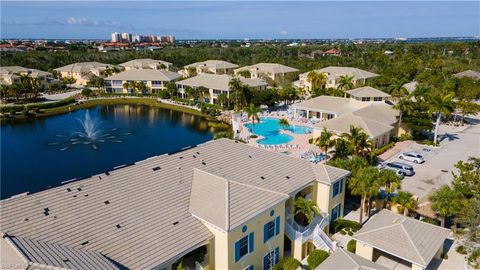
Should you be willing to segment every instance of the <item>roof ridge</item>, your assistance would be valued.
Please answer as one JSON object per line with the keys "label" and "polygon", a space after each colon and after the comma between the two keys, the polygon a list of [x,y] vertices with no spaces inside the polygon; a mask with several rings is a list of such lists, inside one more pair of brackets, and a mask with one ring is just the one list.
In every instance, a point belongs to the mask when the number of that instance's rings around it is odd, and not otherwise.
{"label": "roof ridge", "polygon": [[235,184],[236,184],[253,188],[260,190],[265,191],[272,193],[277,194],[284,196],[290,196],[287,194],[283,193],[276,191],[275,191],[260,187],[250,184],[239,182],[234,180],[230,180],[226,178],[223,178],[226,180]]}
{"label": "roof ridge", "polygon": [[417,248],[413,241],[410,237],[410,235],[407,231],[403,224],[406,219],[405,219],[398,225],[401,225],[401,227],[405,233],[407,237],[406,237],[409,241],[410,243],[413,247],[417,255],[424,264],[427,265],[423,257]]}
{"label": "roof ridge", "polygon": [[349,260],[353,262],[357,267],[356,269],[361,269],[361,265],[350,256],[351,255],[347,253],[350,253],[346,251],[342,248],[339,249],[343,252],[344,252],[344,253],[349,259]]}

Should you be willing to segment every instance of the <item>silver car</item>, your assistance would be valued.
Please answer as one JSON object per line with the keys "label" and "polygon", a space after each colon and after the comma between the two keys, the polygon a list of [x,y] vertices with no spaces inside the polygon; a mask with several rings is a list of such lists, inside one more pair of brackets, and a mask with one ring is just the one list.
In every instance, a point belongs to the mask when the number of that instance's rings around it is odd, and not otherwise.
{"label": "silver car", "polygon": [[405,176],[411,176],[415,174],[414,171],[413,167],[410,165],[398,162],[391,162],[384,164],[384,166],[389,168],[401,171]]}
{"label": "silver car", "polygon": [[403,152],[399,157],[399,159],[405,160],[419,164],[425,162],[424,157],[416,152]]}

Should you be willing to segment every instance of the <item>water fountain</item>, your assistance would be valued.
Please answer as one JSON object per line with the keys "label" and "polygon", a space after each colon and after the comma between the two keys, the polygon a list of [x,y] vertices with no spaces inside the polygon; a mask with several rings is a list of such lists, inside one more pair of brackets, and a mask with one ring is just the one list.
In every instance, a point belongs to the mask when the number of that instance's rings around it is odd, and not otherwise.
{"label": "water fountain", "polygon": [[65,151],[76,145],[88,145],[94,150],[98,150],[98,144],[103,143],[111,142],[115,143],[119,143],[124,142],[120,139],[124,136],[130,135],[132,133],[124,133],[120,132],[117,128],[114,128],[107,130],[101,128],[100,122],[90,116],[89,111],[87,110],[83,119],[78,119],[80,123],[81,127],[81,131],[75,131],[68,135],[57,135],[57,137],[64,138],[66,139],[64,140],[48,144],[51,145],[60,145],[61,147],[60,151]]}

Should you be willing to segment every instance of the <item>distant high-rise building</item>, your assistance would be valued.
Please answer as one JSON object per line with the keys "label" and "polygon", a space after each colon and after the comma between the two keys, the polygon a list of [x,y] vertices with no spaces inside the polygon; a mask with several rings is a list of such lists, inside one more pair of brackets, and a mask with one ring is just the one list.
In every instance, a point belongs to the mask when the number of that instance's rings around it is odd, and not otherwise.
{"label": "distant high-rise building", "polygon": [[121,42],[121,35],[119,33],[115,32],[116,33],[112,33],[111,36],[111,40],[114,44],[115,43]]}
{"label": "distant high-rise building", "polygon": [[123,42],[132,42],[132,34],[126,33],[122,33],[121,37],[122,37]]}

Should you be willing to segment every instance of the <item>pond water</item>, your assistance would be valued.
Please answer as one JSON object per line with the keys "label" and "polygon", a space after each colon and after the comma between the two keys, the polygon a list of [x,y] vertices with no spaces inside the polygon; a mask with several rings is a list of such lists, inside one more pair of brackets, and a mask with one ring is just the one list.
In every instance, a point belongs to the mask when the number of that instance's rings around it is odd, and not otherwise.
{"label": "pond water", "polygon": [[63,181],[104,172],[120,165],[129,164],[149,157],[179,150],[185,147],[199,144],[212,139],[214,130],[208,126],[208,121],[200,117],[177,111],[140,105],[108,105],[93,107],[59,115],[6,122],[1,124],[1,199],[6,198],[19,193],[36,191],[59,184]]}

